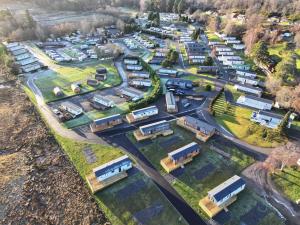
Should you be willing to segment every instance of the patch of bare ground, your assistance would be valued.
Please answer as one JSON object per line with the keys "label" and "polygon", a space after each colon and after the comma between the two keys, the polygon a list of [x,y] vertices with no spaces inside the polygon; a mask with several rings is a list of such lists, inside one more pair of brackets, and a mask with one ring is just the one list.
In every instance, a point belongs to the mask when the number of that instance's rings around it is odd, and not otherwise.
{"label": "patch of bare ground", "polygon": [[300,225],[300,207],[290,200],[283,195],[278,189],[273,182],[271,178],[271,173],[276,170],[281,169],[285,166],[291,166],[296,164],[296,160],[300,158],[300,143],[293,143],[289,142],[284,146],[279,147],[273,150],[268,157],[264,162],[257,162],[253,164],[249,167],[243,171],[242,176],[249,182],[247,182],[258,194],[262,196],[276,209],[279,214],[287,219],[285,224],[294,225]]}
{"label": "patch of bare ground", "polygon": [[[75,224],[109,224],[104,214],[99,208],[90,194],[87,188],[72,164],[68,160],[53,137],[48,131],[40,117],[31,103],[16,81],[10,81],[4,83],[0,88],[0,201],[0,224]],[[1,82],[7,80],[0,73]]]}

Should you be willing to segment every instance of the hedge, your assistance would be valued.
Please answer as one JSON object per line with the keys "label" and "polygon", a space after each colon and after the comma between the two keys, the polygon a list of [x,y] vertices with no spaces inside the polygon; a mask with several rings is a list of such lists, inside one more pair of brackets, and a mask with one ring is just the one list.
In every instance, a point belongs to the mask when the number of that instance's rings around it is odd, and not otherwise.
{"label": "hedge", "polygon": [[131,111],[145,107],[146,107],[150,104],[156,101],[162,93],[160,78],[157,74],[151,67],[150,65],[146,63],[143,59],[140,58],[141,63],[144,69],[148,71],[150,73],[150,77],[152,81],[153,87],[153,89],[151,93],[146,97],[136,102],[132,102],[129,104],[129,108]]}

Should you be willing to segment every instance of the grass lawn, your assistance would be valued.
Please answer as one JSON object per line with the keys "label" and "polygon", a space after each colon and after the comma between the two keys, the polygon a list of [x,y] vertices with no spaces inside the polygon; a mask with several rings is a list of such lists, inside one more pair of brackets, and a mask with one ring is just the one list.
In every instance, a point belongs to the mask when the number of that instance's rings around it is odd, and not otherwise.
{"label": "grass lawn", "polygon": [[277,187],[290,199],[295,202],[295,201],[300,200],[300,170],[286,167],[282,170],[284,171],[278,171],[273,174],[272,175],[272,179]]}
{"label": "grass lawn", "polygon": [[199,67],[200,66],[195,65],[194,66],[190,66],[185,70],[188,72],[195,75],[205,76],[211,78],[216,78],[216,76],[211,74],[205,73],[198,74],[197,71]]}
{"label": "grass lawn", "polygon": [[222,40],[213,32],[208,30],[205,32],[209,41],[218,41],[222,42]]}
{"label": "grass lawn", "polygon": [[281,58],[281,57],[284,52],[285,47],[285,43],[283,42],[284,43],[280,43],[269,46],[268,50],[270,55],[275,55]]}
{"label": "grass lawn", "polygon": [[292,128],[296,129],[300,131],[300,121],[298,120],[294,120],[292,123]]}
{"label": "grass lawn", "polygon": [[[182,172],[172,174],[175,178],[169,182],[193,209],[204,219],[208,219],[207,215],[202,211],[198,204],[200,199],[206,196],[208,191],[226,180],[236,174],[240,174],[242,170],[254,162],[254,159],[246,155],[236,148],[228,147],[222,147],[222,150],[230,154],[230,158],[224,158],[217,153],[209,149],[209,143],[205,144],[201,143],[202,149],[200,155],[194,158],[192,162],[186,165],[184,169],[177,169]],[[174,131],[173,135],[166,137],[160,137],[151,141],[150,143],[137,143],[131,133],[126,134],[129,138],[155,167],[156,167],[163,176],[165,173],[163,169],[160,165],[160,160],[168,155],[166,154],[193,141],[197,141],[194,134],[172,123],[171,126]],[[267,207],[263,199],[258,196],[250,190],[246,190],[239,196],[238,201],[229,207],[230,215],[230,220],[224,222],[223,224],[240,224],[242,217],[252,209],[255,208],[256,204],[260,203]],[[268,216],[276,220],[280,225],[280,222],[272,210],[268,208]],[[199,174],[201,178],[197,177]],[[212,144],[214,141],[210,141]]]}
{"label": "grass lawn", "polygon": [[[238,138],[250,144],[262,147],[275,147],[281,145],[286,141],[283,136],[280,141],[268,140],[262,137],[260,132],[255,132],[252,134],[248,134],[248,127],[254,124],[250,120],[251,115],[253,111],[247,108],[238,107],[228,104],[226,104],[224,94],[215,102],[213,107],[215,114],[216,121],[222,126]],[[257,125],[258,128],[262,128],[261,126]]]}
{"label": "grass lawn", "polygon": [[[126,224],[137,224],[134,218],[135,214],[149,207],[157,205],[162,208],[162,211],[156,215],[147,219],[146,213],[144,213],[145,218],[149,224],[164,224],[171,223],[169,224],[187,225],[185,221],[172,205],[168,201],[159,190],[152,181],[141,172],[137,171],[125,179],[95,194],[96,200],[112,223],[117,225]],[[69,157],[84,180],[86,175],[92,172],[92,169],[98,166],[121,156],[124,154],[121,150],[113,147],[94,144],[90,144],[78,142],[55,135],[57,140]],[[88,164],[85,158],[83,151],[86,148],[91,148],[95,155],[96,155],[97,161],[91,164]],[[129,192],[132,186],[128,186],[138,181],[142,181],[146,184],[138,191],[123,196],[121,191]]]}
{"label": "grass lawn", "polygon": [[183,79],[191,80],[192,81],[199,84],[199,87],[196,87],[196,91],[199,92],[205,91],[205,87],[206,85],[210,85],[212,89],[210,90],[214,90],[215,88],[215,83],[213,81],[204,79],[198,76],[194,75],[190,75],[188,76],[184,76]]}
{"label": "grass lawn", "polygon": [[233,85],[227,84],[226,83],[225,88],[231,92],[233,96],[235,102],[236,102],[238,98],[242,95],[244,95],[244,93],[237,90]]}

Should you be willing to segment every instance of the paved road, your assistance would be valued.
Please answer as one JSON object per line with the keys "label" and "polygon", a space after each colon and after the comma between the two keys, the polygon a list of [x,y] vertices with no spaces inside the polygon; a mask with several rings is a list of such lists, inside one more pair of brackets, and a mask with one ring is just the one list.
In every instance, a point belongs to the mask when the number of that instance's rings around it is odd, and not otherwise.
{"label": "paved road", "polygon": [[138,164],[145,172],[157,185],[162,192],[173,205],[190,225],[206,225],[206,222],[188,205],[176,191],[145,157],[128,139],[125,134],[120,134],[112,136],[100,136],[105,139],[110,143],[114,143],[120,146],[136,158]]}

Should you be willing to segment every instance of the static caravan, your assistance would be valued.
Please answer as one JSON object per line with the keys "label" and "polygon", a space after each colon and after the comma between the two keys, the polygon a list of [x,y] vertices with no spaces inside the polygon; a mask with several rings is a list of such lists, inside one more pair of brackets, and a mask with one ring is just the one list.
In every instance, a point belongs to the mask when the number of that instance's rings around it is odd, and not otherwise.
{"label": "static caravan", "polygon": [[245,95],[247,96],[240,96],[237,101],[237,103],[242,105],[261,110],[271,110],[273,105],[273,101],[271,100],[266,99],[249,95]]}

